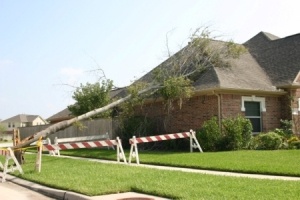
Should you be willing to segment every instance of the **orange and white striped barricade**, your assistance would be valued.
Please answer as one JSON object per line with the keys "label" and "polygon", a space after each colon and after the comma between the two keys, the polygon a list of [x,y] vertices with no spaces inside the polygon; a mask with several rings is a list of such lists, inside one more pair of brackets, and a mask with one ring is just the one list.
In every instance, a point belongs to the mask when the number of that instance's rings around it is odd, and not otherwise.
{"label": "orange and white striped barricade", "polygon": [[121,141],[118,136],[116,139],[117,140],[109,140],[89,141],[83,142],[65,143],[49,145],[44,145],[43,147],[43,151],[47,151],[66,150],[70,149],[87,148],[106,147],[111,147],[116,146],[117,148],[117,160],[119,163],[121,159],[122,161],[123,159],[124,163],[127,163],[126,159],[121,142]]}
{"label": "orange and white striped barricade", "polygon": [[179,139],[186,138],[190,138],[190,152],[193,152],[193,148],[195,148],[199,149],[200,152],[203,152],[201,147],[195,135],[195,131],[191,130],[189,131],[191,132],[186,132],[169,134],[159,135],[142,137],[136,138],[134,135],[133,138],[129,140],[129,142],[131,145],[130,153],[129,158],[129,165],[131,162],[132,158],[134,158],[135,157],[137,165],[138,164],[140,164],[138,152],[137,144],[141,143],[145,143],[161,141],[168,140]]}
{"label": "orange and white striped barricade", "polygon": [[[3,173],[1,182],[5,182],[6,176],[6,174],[10,172],[15,172],[13,171],[18,170],[22,175],[23,173],[23,171],[14,154],[14,153],[11,148],[3,149],[5,148],[1,149],[0,150],[0,156],[5,156],[5,160],[4,165],[3,165],[0,160],[0,168],[3,169]],[[12,165],[9,168],[9,160],[12,159],[14,161],[15,165],[16,166]]]}
{"label": "orange and white striped barricade", "polygon": [[[59,138],[55,137],[54,142],[55,145],[57,145],[61,143],[71,143],[80,142],[89,141],[106,140],[110,140],[109,135],[108,133],[100,135],[86,136],[79,137],[65,138]],[[56,156],[60,156],[60,151],[58,150],[52,151],[54,153],[50,154]],[[111,147],[114,151],[114,146],[108,146],[107,145],[108,149]]]}

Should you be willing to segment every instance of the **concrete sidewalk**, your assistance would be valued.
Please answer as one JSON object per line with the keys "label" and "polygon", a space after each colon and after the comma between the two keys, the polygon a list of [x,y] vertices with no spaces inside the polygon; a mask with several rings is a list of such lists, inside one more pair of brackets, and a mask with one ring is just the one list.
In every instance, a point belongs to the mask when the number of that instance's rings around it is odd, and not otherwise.
{"label": "concrete sidewalk", "polygon": [[[114,194],[98,196],[94,196],[92,197],[80,194],[74,192],[55,189],[43,186],[39,184],[33,183],[7,174],[7,180],[19,185],[29,188],[32,190],[43,194],[56,199],[73,200],[120,200],[124,199],[129,200],[137,199],[142,200],[167,200],[164,198],[143,194],[132,192]],[[202,170],[186,168],[172,167],[159,166],[140,164],[141,165],[134,164],[130,165],[136,166],[166,170],[180,171],[190,173],[197,173],[214,175],[219,176],[248,177],[246,178],[265,179],[277,180],[292,181],[300,181],[300,177],[276,176],[268,175],[248,174],[228,172],[224,172],[208,170]],[[115,161],[111,161],[95,159],[84,158],[65,156],[60,156],[67,158],[85,160],[95,162],[117,164],[122,164]]]}
{"label": "concrete sidewalk", "polygon": [[[121,193],[115,194],[96,196],[92,197],[77,193],[74,192],[61,190],[47,187],[42,185],[18,178],[8,174],[6,180],[13,183],[30,189],[33,191],[38,192],[49,197],[54,199],[71,200],[118,200],[127,199],[154,200],[168,200],[165,198],[163,198],[150,195],[143,194],[132,192]],[[11,193],[13,193],[14,192],[12,190]],[[12,195],[9,196],[13,196],[13,194]],[[10,194],[5,194],[8,195]]]}
{"label": "concrete sidewalk", "polygon": [[[295,181],[300,181],[300,177],[284,176],[269,175],[257,174],[238,173],[236,172],[228,172],[209,170],[204,170],[187,168],[177,167],[161,166],[145,164],[140,164],[138,165],[133,163],[129,165],[136,166],[158,169],[167,170],[180,171],[184,172],[197,173],[215,175],[222,176],[243,177],[249,178],[264,179],[278,180]],[[67,156],[60,156],[67,158],[85,160],[90,161],[103,163],[118,164],[125,164],[123,163],[119,163],[116,161],[103,160],[88,158],[77,157]]]}

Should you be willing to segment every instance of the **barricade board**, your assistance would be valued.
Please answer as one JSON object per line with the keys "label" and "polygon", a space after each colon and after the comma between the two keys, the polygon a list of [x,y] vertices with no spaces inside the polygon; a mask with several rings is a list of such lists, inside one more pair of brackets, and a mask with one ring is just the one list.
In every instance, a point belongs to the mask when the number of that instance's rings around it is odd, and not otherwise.
{"label": "barricade board", "polygon": [[129,142],[131,145],[129,159],[129,164],[130,164],[133,157],[137,158],[136,159],[136,163],[139,164],[140,164],[137,144],[142,143],[155,142],[167,140],[179,139],[186,138],[190,138],[190,152],[193,152],[193,148],[195,148],[199,149],[200,152],[203,152],[201,147],[195,135],[195,132],[192,130],[189,131],[191,132],[186,132],[169,134],[159,135],[143,137],[136,138],[134,135],[133,138],[129,140]]}
{"label": "barricade board", "polygon": [[79,142],[67,143],[48,145],[43,145],[43,151],[55,151],[71,149],[86,148],[106,147],[111,147],[116,146],[117,148],[117,160],[119,163],[121,159],[125,162],[123,163],[127,163],[125,155],[122,146],[121,141],[117,136],[116,140],[103,140],[95,141]]}
{"label": "barricade board", "polygon": [[[62,143],[74,143],[79,142],[81,143],[85,141],[90,141],[103,140],[107,141],[110,140],[108,133],[102,135],[86,136],[81,137],[65,138],[59,138],[55,137],[54,141],[54,145],[60,146],[59,145]],[[56,150],[51,151],[52,153],[52,155],[56,156],[56,155],[60,156],[60,150],[65,150],[63,149],[56,148]],[[112,147],[114,149],[115,144],[107,147]],[[63,144],[62,147],[64,146]]]}

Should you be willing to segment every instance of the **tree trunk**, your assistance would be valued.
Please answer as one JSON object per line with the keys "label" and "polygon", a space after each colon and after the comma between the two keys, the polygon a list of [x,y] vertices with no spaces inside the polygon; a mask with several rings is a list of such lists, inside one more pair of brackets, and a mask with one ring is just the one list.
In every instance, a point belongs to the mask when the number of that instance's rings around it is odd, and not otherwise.
{"label": "tree trunk", "polygon": [[[69,120],[66,120],[53,125],[37,133],[22,140],[20,143],[13,147],[13,149],[17,149],[26,147],[30,145],[31,143],[36,142],[40,137],[45,138],[52,134],[56,133],[58,131],[66,128],[70,126],[74,123],[82,120],[87,119],[93,116],[106,111],[122,103],[127,101],[132,98],[132,95],[129,95],[125,97],[111,103],[101,108],[99,108]],[[24,164],[24,159],[23,154],[21,150],[17,150],[16,152],[15,150],[15,155],[20,164]],[[154,89],[158,89],[158,86],[152,86],[138,92],[138,95],[140,95]]]}
{"label": "tree trunk", "polygon": [[24,151],[22,150],[15,150],[14,153],[17,160],[20,165],[25,164],[24,153]]}

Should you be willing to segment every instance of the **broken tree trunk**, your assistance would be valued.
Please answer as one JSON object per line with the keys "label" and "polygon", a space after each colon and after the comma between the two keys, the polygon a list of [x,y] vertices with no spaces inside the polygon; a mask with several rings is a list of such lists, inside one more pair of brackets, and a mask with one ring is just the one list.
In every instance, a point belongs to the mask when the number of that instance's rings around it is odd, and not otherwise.
{"label": "broken tree trunk", "polygon": [[[35,134],[24,139],[18,144],[17,144],[12,148],[14,149],[18,149],[23,148],[28,146],[32,143],[37,141],[40,137],[45,138],[52,134],[56,133],[57,131],[62,130],[70,126],[75,122],[83,120],[88,119],[93,116],[106,111],[122,103],[127,101],[132,98],[132,95],[129,95],[125,97],[111,103],[105,106],[86,113],[77,117],[57,123]],[[17,150],[15,154],[16,157],[19,162],[20,160],[20,164],[24,163],[22,151]],[[158,89],[158,86],[152,86],[138,92],[138,95],[140,95],[154,89]]]}

